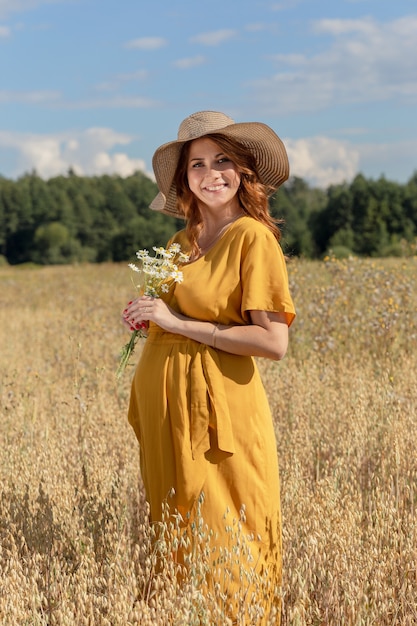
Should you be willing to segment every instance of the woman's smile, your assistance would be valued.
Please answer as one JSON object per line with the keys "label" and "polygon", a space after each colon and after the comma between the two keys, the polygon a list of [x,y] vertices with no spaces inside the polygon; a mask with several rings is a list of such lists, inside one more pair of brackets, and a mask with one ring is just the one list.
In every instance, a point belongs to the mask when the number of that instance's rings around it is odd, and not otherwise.
{"label": "woman's smile", "polygon": [[222,184],[218,185],[214,185],[206,186],[205,189],[210,192],[216,192],[221,190],[225,188],[226,186],[225,184]]}

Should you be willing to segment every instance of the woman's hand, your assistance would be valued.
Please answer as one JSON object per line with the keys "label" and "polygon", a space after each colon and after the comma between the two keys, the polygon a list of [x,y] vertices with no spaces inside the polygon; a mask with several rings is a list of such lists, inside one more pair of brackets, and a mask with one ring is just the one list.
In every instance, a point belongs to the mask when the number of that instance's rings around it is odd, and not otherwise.
{"label": "woman's hand", "polygon": [[146,321],[136,321],[131,315],[129,308],[133,303],[133,301],[131,301],[124,310],[122,314],[122,323],[131,331],[139,330],[141,329],[146,330],[148,325]]}
{"label": "woman's hand", "polygon": [[122,315],[123,323],[132,330],[139,330],[148,327],[148,322],[152,321],[165,330],[172,330],[173,323],[177,316],[173,311],[162,299],[149,296],[143,296],[130,302],[127,306]]}

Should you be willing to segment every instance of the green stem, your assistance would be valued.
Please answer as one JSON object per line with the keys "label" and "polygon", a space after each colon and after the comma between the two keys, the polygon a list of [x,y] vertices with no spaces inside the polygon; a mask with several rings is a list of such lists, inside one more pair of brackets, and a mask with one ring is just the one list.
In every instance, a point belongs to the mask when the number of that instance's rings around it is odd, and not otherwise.
{"label": "green stem", "polygon": [[119,380],[123,374],[125,369],[134,350],[135,346],[138,336],[141,336],[141,331],[135,329],[132,333],[130,340],[122,349],[121,352],[120,360],[118,368],[116,372],[116,376]]}

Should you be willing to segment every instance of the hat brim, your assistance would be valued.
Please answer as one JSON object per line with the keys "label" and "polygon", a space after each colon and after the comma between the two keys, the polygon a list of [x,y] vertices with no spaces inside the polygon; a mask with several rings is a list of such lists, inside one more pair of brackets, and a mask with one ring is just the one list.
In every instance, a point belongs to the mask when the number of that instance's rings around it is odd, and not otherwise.
{"label": "hat brim", "polygon": [[[212,134],[219,134],[233,138],[246,147],[255,158],[261,182],[272,192],[280,186],[289,177],[289,163],[285,147],[282,141],[270,127],[262,123],[256,122],[233,123],[221,129],[202,134],[199,138]],[[152,162],[159,193],[151,203],[150,208],[175,217],[184,217],[177,209],[177,202],[175,185],[173,182],[182,146],[189,141],[175,140],[162,145],[155,151]]]}

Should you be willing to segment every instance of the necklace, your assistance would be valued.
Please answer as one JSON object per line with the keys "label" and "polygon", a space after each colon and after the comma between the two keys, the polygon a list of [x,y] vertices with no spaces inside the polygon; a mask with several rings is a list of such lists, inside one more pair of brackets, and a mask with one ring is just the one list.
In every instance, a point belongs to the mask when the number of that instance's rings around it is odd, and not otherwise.
{"label": "necklace", "polygon": [[[214,235],[206,242],[203,245],[201,241],[199,241],[200,256],[206,253],[217,241],[228,227],[238,219],[244,215],[244,213],[240,213],[225,224],[215,231]],[[204,236],[203,239],[204,242]]]}

